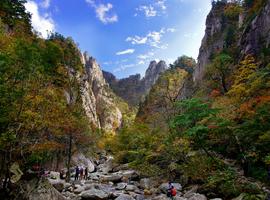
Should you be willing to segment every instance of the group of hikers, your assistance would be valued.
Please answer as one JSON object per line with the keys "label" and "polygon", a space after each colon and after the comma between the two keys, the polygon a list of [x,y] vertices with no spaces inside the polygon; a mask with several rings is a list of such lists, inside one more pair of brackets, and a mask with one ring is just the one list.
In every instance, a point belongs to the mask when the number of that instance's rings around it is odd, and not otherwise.
{"label": "group of hikers", "polygon": [[83,179],[87,180],[88,178],[88,170],[87,166],[86,168],[76,166],[75,171],[75,180],[83,180]]}

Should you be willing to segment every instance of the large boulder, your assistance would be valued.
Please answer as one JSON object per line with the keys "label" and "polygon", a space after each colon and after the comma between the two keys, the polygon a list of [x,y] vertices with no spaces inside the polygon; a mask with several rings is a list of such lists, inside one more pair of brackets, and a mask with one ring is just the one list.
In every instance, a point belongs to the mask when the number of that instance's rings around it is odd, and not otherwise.
{"label": "large boulder", "polygon": [[134,170],[122,170],[124,171],[119,171],[118,173],[123,175],[123,177],[129,180],[137,180],[139,178],[139,174]]}
{"label": "large boulder", "polygon": [[113,182],[114,183],[121,182],[121,180],[123,176],[119,174],[111,174],[109,175],[105,175],[101,176],[101,181],[106,182]]}
{"label": "large boulder", "polygon": [[113,162],[113,157],[108,157],[106,161],[102,164],[101,164],[97,167],[99,172],[107,173],[112,172],[114,167]]}
{"label": "large boulder", "polygon": [[73,156],[72,157],[72,162],[74,165],[87,167],[88,168],[88,172],[91,173],[95,171],[95,166],[93,161],[88,158],[85,157],[87,156],[83,155],[85,154],[79,153]]}
{"label": "large boulder", "polygon": [[65,197],[52,186],[48,181],[43,179],[41,180],[35,179],[31,179],[33,180],[26,181],[22,181],[18,182],[18,185],[21,187],[18,187],[18,190],[14,190],[15,194],[13,195],[15,196],[14,200],[20,200],[24,199],[33,200],[65,200]]}
{"label": "large boulder", "polygon": [[96,189],[94,188],[89,189],[91,190],[87,190],[81,193],[80,195],[82,199],[83,200],[105,200],[109,198],[109,194],[101,190]]}
{"label": "large boulder", "polygon": [[116,200],[135,200],[132,196],[125,194],[121,194],[120,196],[115,199]]}

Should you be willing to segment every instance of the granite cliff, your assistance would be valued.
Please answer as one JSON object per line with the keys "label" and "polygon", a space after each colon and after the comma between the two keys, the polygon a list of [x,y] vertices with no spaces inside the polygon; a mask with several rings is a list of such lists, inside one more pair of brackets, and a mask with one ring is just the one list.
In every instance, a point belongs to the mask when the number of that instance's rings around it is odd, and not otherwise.
{"label": "granite cliff", "polygon": [[122,114],[120,110],[117,106],[117,102],[115,94],[111,90],[108,84],[104,78],[100,67],[95,59],[91,57],[85,52],[82,57],[82,61],[85,68],[84,72],[79,81],[80,81],[81,89],[80,87],[83,104],[83,107],[93,127],[97,128],[101,128],[107,131],[113,131],[117,129],[121,125],[122,121]]}

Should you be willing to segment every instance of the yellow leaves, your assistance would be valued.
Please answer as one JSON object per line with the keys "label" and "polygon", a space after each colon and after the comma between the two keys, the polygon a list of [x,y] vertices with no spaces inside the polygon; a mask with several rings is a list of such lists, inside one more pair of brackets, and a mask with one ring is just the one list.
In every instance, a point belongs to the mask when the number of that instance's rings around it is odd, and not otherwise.
{"label": "yellow leaves", "polygon": [[[247,55],[243,61],[241,61],[239,68],[236,73],[234,77],[234,82],[228,94],[237,101],[241,101],[250,96],[252,92],[256,92],[251,89],[254,89],[259,82],[260,84],[260,80],[256,79],[255,74],[256,76],[256,71],[259,65],[256,62],[253,56],[249,55]],[[250,86],[250,81],[251,83],[252,86]]]}

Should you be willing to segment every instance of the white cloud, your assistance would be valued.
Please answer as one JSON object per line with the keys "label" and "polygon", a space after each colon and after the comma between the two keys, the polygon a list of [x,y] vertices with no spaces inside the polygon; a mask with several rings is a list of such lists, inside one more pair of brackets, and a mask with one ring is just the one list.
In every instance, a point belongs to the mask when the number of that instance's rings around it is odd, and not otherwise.
{"label": "white cloud", "polygon": [[144,6],[140,6],[137,10],[139,11],[143,11],[145,15],[145,16],[149,18],[150,17],[155,17],[157,14],[157,12],[152,5],[147,6],[143,5]]}
{"label": "white cloud", "polygon": [[167,8],[167,6],[165,4],[166,0],[157,0],[156,3],[156,5],[162,9],[162,10],[166,10]]}
{"label": "white cloud", "polygon": [[[163,13],[163,14],[166,13],[167,6],[165,4],[166,0],[155,0],[155,2],[151,4],[145,5],[141,5],[135,10],[144,13],[145,17],[149,18],[159,16]],[[135,17],[138,16],[138,13],[135,13],[134,15]]]}
{"label": "white cloud", "polygon": [[134,37],[129,37],[125,40],[128,42],[130,42],[135,45],[136,44],[148,44],[149,46],[161,49],[166,49],[168,46],[168,44],[162,44],[161,40],[165,33],[171,32],[175,31],[171,29],[172,28],[168,29],[163,28],[159,31],[151,31],[145,36],[139,36],[135,35]]}
{"label": "white cloud", "polygon": [[50,33],[55,31],[55,25],[53,19],[46,13],[45,15],[41,15],[39,12],[39,9],[37,4],[33,1],[28,1],[25,5],[26,10],[32,15],[31,19],[34,30],[40,33],[43,38],[47,38]]}
{"label": "white cloud", "polygon": [[141,60],[138,62],[138,65],[144,65],[145,63],[145,61]]}
{"label": "white cloud", "polygon": [[94,0],[85,0],[89,5],[95,9],[96,15],[99,20],[103,23],[105,24],[117,22],[118,21],[118,17],[117,14],[113,13],[111,13],[112,8],[113,10],[113,5],[111,3],[103,4],[98,4],[98,6]]}
{"label": "white cloud", "polygon": [[116,53],[116,55],[120,55],[131,54],[135,52],[135,49],[127,49],[123,51],[121,51]]}
{"label": "white cloud", "polygon": [[101,4],[96,8],[96,12],[97,16],[100,20],[102,22],[105,24],[110,23],[117,22],[118,20],[118,16],[115,14],[114,14],[110,16],[108,16],[108,12],[113,8],[113,5],[109,3],[108,4],[104,5],[106,4]]}
{"label": "white cloud", "polygon": [[50,7],[51,0],[43,0],[40,5],[42,6],[40,7],[46,8],[46,9]]}
{"label": "white cloud", "polygon": [[148,38],[147,37],[143,37],[135,36],[133,37],[129,37],[125,40],[127,41],[131,41],[132,44],[145,44],[146,43]]}

